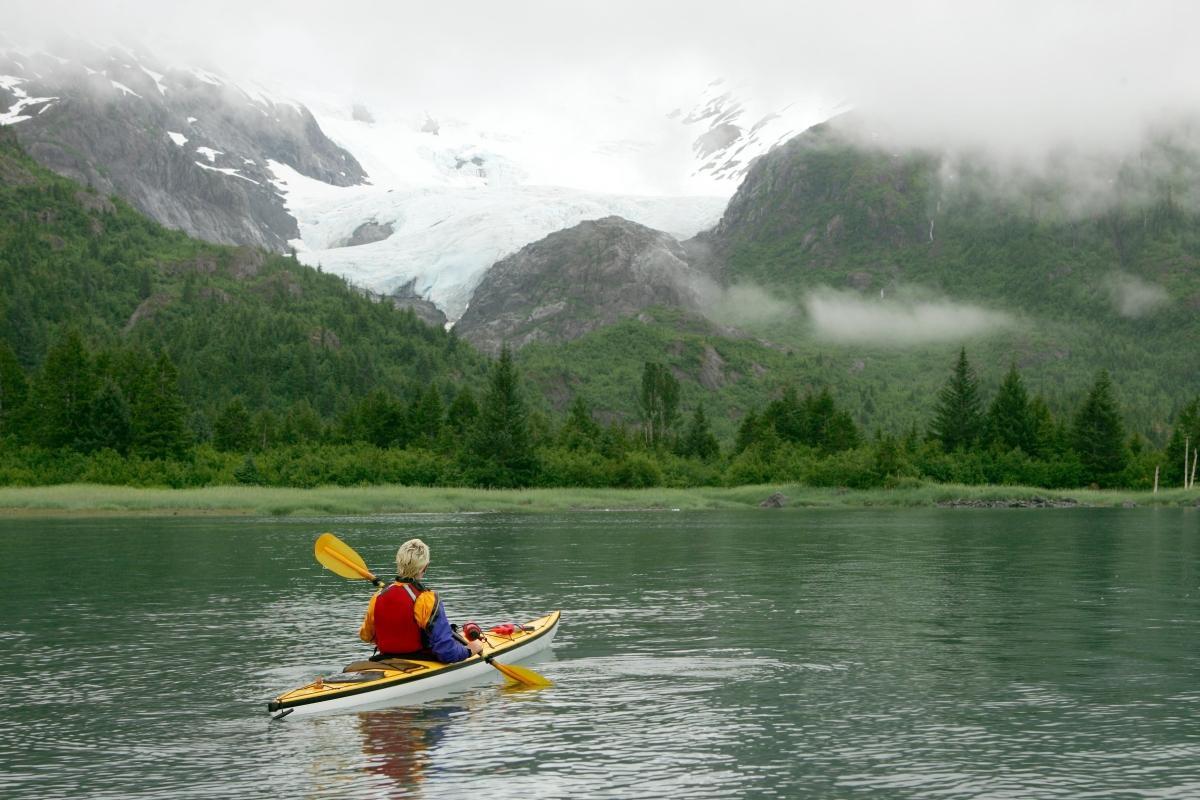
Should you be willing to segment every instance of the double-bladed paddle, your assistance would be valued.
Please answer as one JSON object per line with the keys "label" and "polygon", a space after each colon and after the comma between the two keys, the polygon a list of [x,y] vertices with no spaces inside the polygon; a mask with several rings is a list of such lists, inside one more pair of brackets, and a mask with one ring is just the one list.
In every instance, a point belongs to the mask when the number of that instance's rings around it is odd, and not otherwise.
{"label": "double-bladed paddle", "polygon": [[[331,533],[320,534],[314,546],[316,560],[323,566],[339,576],[350,579],[365,579],[377,586],[382,586],[383,582],[370,571],[361,557],[351,548]],[[493,657],[481,653],[480,657],[512,681],[529,687],[543,687],[553,685],[551,681],[528,668],[496,662]],[[459,634],[455,632],[455,637],[466,644]]]}

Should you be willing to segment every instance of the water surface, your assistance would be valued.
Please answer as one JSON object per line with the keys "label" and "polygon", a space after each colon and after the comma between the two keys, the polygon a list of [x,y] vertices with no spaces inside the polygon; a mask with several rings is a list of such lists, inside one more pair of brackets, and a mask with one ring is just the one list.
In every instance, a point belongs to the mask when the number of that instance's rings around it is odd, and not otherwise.
{"label": "water surface", "polygon": [[[1200,513],[1188,509],[924,510],[405,516],[327,519],[0,519],[4,582],[0,605],[0,795],[7,797],[461,797],[470,792],[489,797],[1200,797]],[[311,543],[323,529],[336,532],[385,575],[400,541],[418,534],[434,549],[429,577],[456,621],[521,621],[561,607],[564,619],[552,655],[530,665],[557,682],[551,690],[513,692],[487,681],[413,705],[270,723],[264,707],[270,696],[366,654],[354,636],[369,592],[316,566]]]}

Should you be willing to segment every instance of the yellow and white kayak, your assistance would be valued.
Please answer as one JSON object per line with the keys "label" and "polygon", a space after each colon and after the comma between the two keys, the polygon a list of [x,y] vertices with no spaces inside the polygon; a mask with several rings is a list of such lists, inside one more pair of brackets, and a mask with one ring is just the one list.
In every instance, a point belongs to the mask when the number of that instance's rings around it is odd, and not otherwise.
{"label": "yellow and white kayak", "polygon": [[471,656],[463,661],[448,664],[416,659],[391,659],[384,661],[359,661],[348,665],[342,673],[317,679],[303,686],[284,692],[268,703],[268,711],[278,717],[320,713],[397,700],[472,681],[488,674],[499,674],[483,657],[495,657],[505,663],[520,661],[548,649],[557,629],[561,612],[555,611],[506,634],[485,631],[483,656]]}

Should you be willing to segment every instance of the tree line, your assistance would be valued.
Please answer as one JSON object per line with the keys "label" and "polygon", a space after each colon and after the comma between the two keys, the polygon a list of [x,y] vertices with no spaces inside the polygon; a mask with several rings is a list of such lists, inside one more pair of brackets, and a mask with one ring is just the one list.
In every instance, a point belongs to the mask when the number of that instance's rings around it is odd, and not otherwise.
{"label": "tree line", "polygon": [[1183,407],[1166,448],[1156,450],[1140,437],[1127,435],[1109,374],[1101,371],[1071,416],[1054,417],[1044,399],[1030,394],[1016,365],[1010,368],[993,397],[986,398],[963,348],[939,393],[935,413],[924,430],[864,433],[827,388],[800,393],[794,386],[742,417],[734,440],[721,447],[702,404],[682,409],[679,378],[664,364],[646,361],[636,392],[638,419],[600,421],[580,395],[558,419],[534,410],[511,352],[504,348],[481,387],[432,383],[403,397],[377,387],[329,417],[302,398],[281,412],[238,396],[214,410],[189,406],[180,388],[179,373],[166,350],[151,351],[139,346],[92,350],[79,332],[70,329],[54,342],[40,368],[26,373],[11,346],[0,340],[0,484],[33,484],[78,481],[146,485],[192,486],[231,483],[288,486],[389,483],[494,487],[625,487],[729,485],[787,482],[858,488],[905,485],[925,481],[1005,484],[1065,488],[1088,486],[1150,488],[1157,472],[1163,486],[1181,486],[1187,472],[1183,459],[1200,441],[1200,397]]}

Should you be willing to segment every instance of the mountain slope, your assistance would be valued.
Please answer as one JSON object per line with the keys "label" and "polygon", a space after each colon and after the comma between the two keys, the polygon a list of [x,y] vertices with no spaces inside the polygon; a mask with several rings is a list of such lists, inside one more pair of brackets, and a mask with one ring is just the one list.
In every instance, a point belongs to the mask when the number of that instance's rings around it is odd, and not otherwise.
{"label": "mountain slope", "polygon": [[[1194,184],[1200,142],[1154,139],[1127,160],[1091,168],[1105,189],[1088,191],[1066,165],[1062,175],[1008,175],[982,161],[929,151],[889,151],[857,139],[859,123],[852,117],[812,129],[758,162],[729,204],[718,226],[699,237],[717,252],[728,280],[769,281],[796,291],[821,283],[868,292],[891,291],[907,283],[919,283],[961,299],[984,301],[1001,307],[1043,310],[1061,316],[1065,303],[1071,314],[1090,319],[1101,313],[1115,323],[1140,319],[1142,325],[1183,318],[1175,312],[1200,302],[1200,215],[1187,196]],[[1112,288],[1141,282],[1165,302],[1136,314]]]}
{"label": "mountain slope", "polygon": [[723,79],[716,79],[708,85],[695,105],[687,113],[677,108],[667,116],[683,125],[693,136],[691,147],[694,159],[692,173],[695,178],[709,180],[714,186],[727,185],[732,190],[741,182],[756,159],[812,126],[825,120],[837,113],[837,109],[815,99],[797,100],[778,107],[765,106],[745,87],[735,86]]}
{"label": "mountain slope", "polygon": [[1130,428],[1159,436],[1182,403],[1200,388],[1189,343],[1200,334],[1200,216],[1192,199],[1198,149],[1185,130],[1165,129],[1127,160],[1083,168],[1065,159],[1053,170],[1012,174],[980,159],[930,151],[885,149],[862,134],[867,122],[851,116],[809,130],[756,162],[717,226],[692,242],[713,254],[711,267],[731,286],[763,287],[794,311],[744,323],[745,328],[796,349],[822,348],[830,356],[851,363],[890,347],[892,364],[874,362],[898,381],[945,369],[947,350],[966,343],[990,372],[998,374],[1013,360],[1037,382],[1033,385],[1066,410],[1100,368],[1108,368],[1130,408]]}
{"label": "mountain slope", "polygon": [[165,348],[178,367],[184,396],[192,406],[211,410],[240,394],[253,407],[280,409],[304,399],[323,415],[331,415],[377,387],[401,394],[437,383],[477,380],[484,368],[482,358],[440,328],[431,327],[389,303],[373,301],[335,276],[319,273],[290,259],[252,248],[211,245],[157,225],[121,201],[108,198],[46,171],[22,152],[10,128],[0,132],[0,338],[12,347],[26,370],[38,367],[51,343],[67,328],[77,328],[99,348]]}
{"label": "mountain slope", "polygon": [[103,49],[78,42],[61,45],[56,54],[9,51],[0,56],[0,104],[8,110],[0,113],[0,124],[12,125],[27,152],[45,166],[90,186],[102,194],[117,194],[162,224],[212,242],[259,246],[282,253],[299,232],[274,185],[270,164],[276,161],[325,184],[345,186],[361,183],[366,176],[356,159],[326,138],[307,109],[238,86],[209,71],[166,67],[147,55],[120,48]]}
{"label": "mountain slope", "polygon": [[657,305],[698,311],[701,301],[697,288],[703,277],[691,268],[683,248],[669,235],[614,216],[583,223],[540,239],[494,265],[476,288],[472,304],[454,328],[461,336],[487,352],[497,353],[505,342],[516,350],[535,340],[568,341]]}

